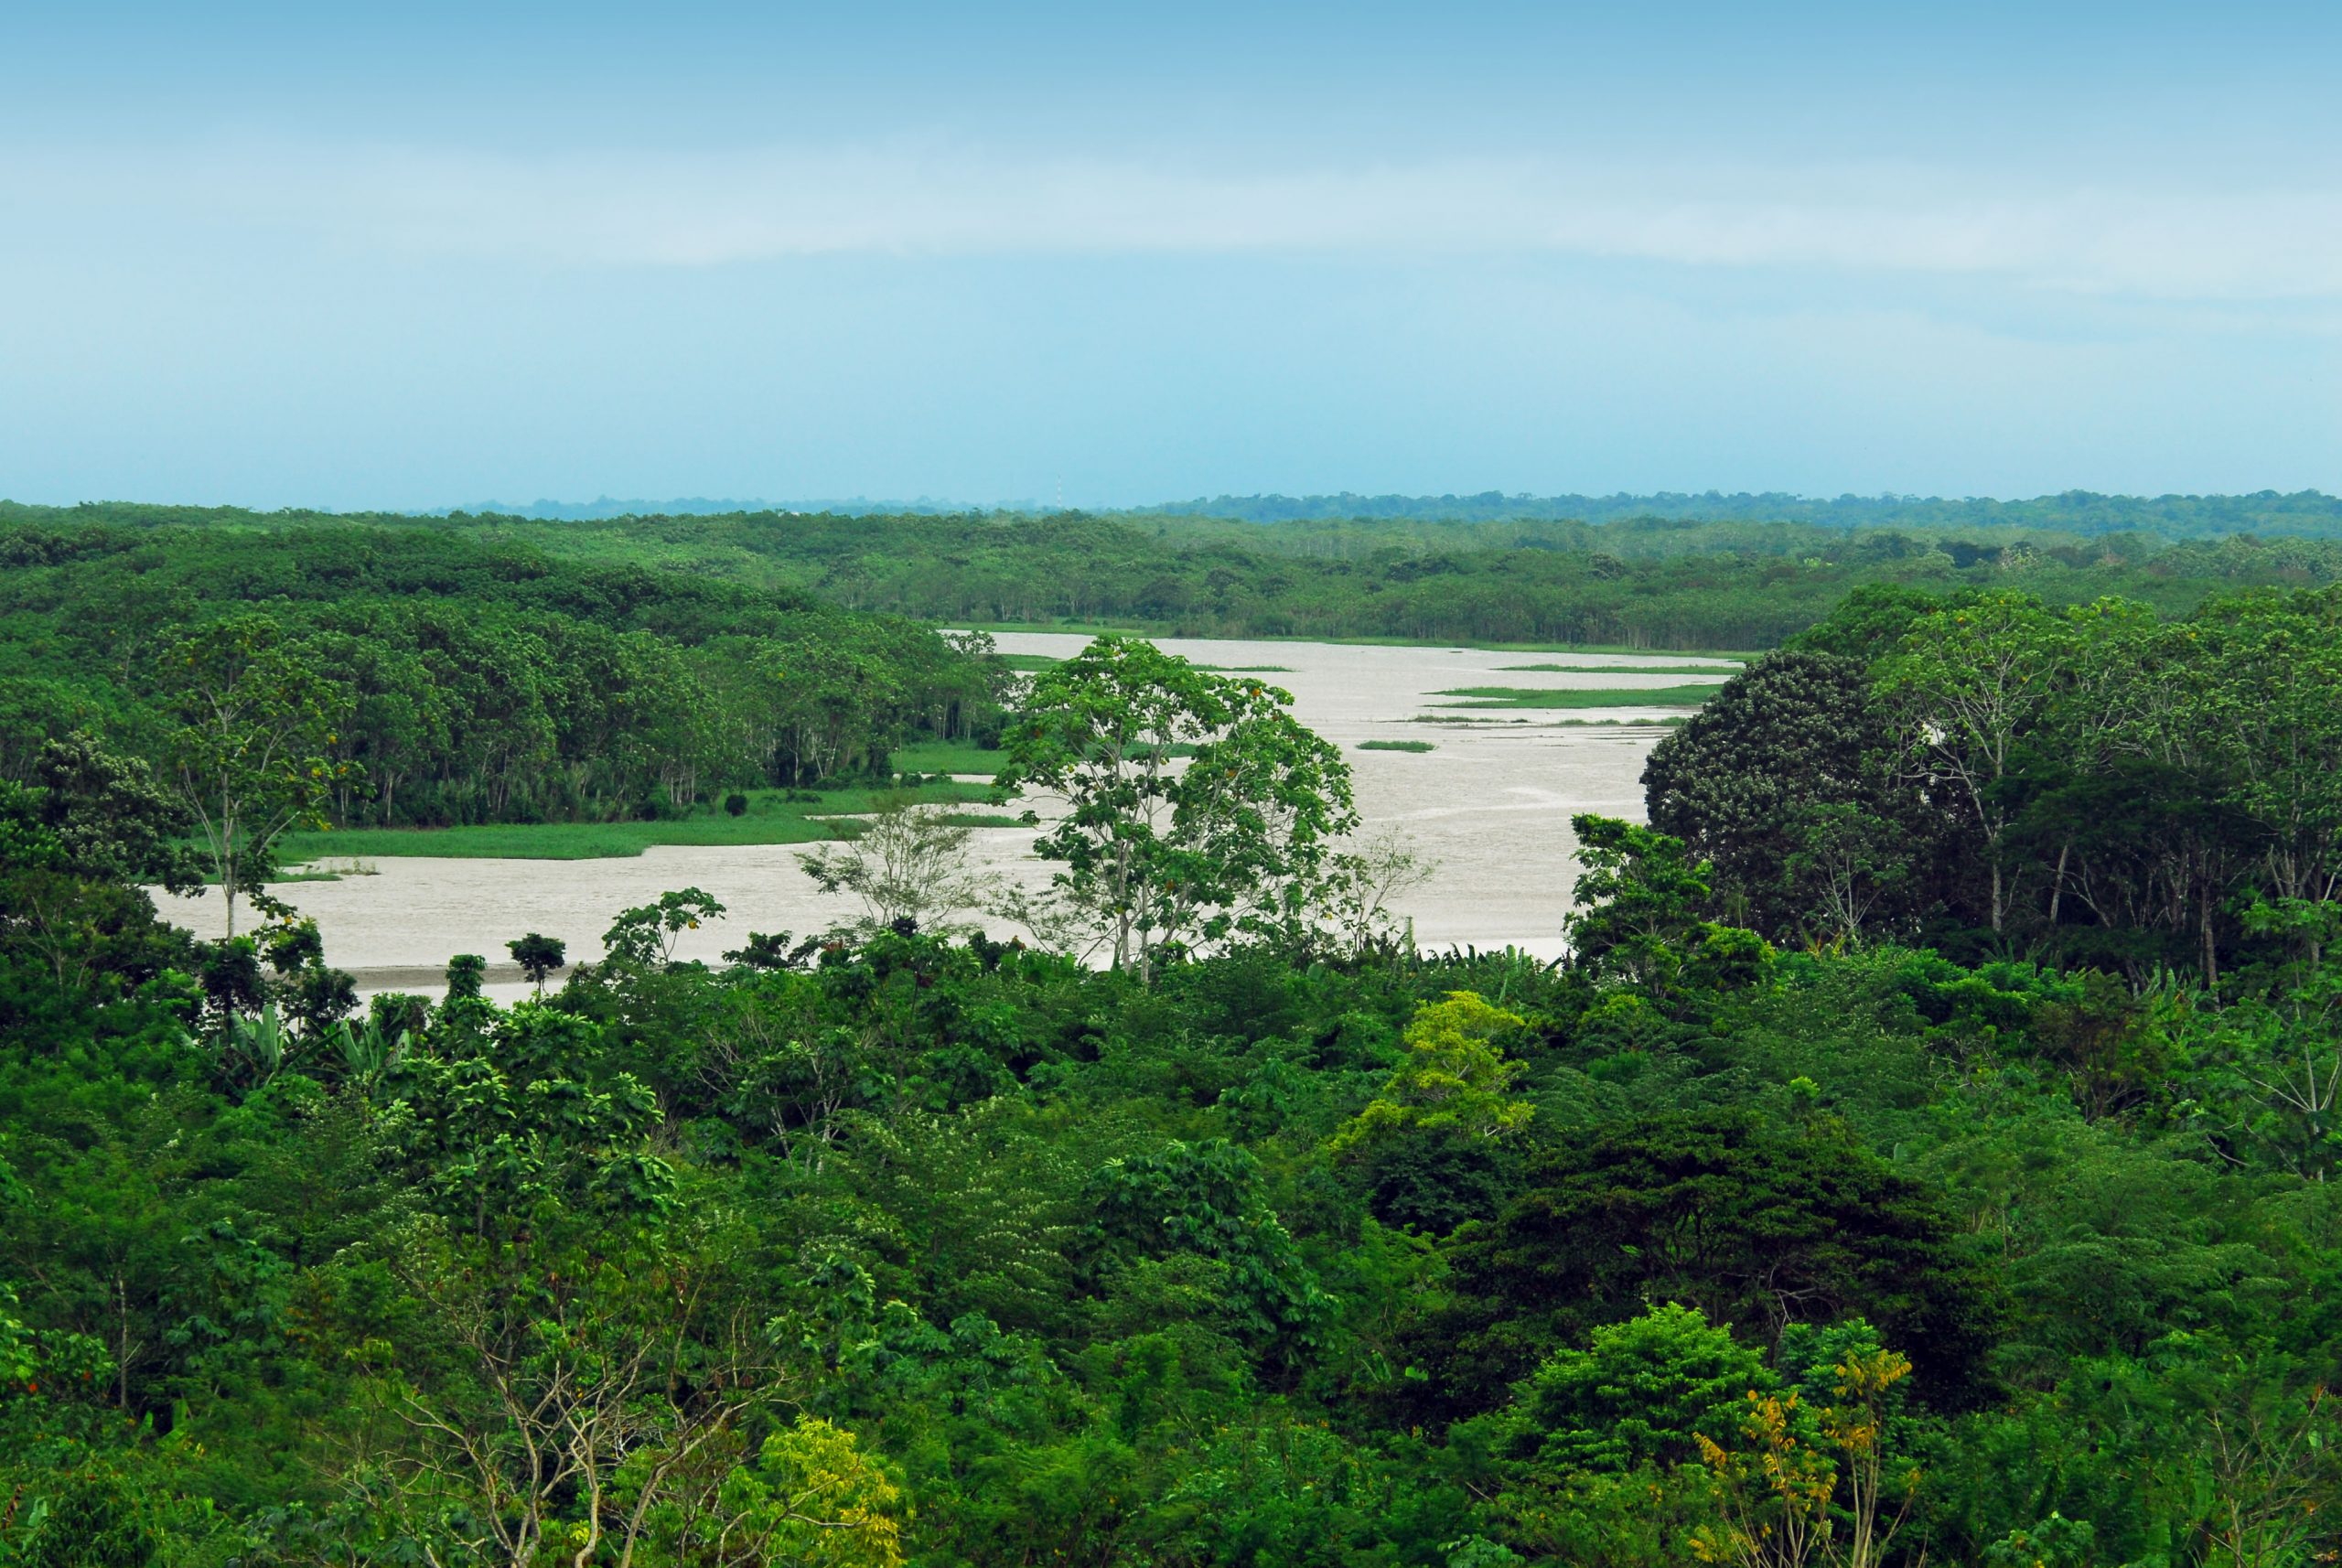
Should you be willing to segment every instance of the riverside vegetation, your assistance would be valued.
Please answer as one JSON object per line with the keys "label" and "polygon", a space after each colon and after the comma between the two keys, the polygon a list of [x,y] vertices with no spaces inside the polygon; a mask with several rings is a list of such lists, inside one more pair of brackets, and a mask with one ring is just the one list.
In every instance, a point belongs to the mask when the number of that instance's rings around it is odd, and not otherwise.
{"label": "riverside vegetation", "polygon": [[[723,910],[692,888],[612,915],[605,958],[510,1008],[482,1000],[477,958],[452,964],[445,994],[357,999],[297,911],[263,896],[256,929],[209,943],[157,922],[140,885],[188,878],[195,814],[234,775],[243,818],[379,810],[338,726],[309,734],[343,678],[315,661],[351,623],[266,547],[192,532],[187,559],[105,527],[12,584],[11,638],[53,650],[32,697],[67,709],[13,744],[0,810],[0,1563],[14,1564],[1202,1564],[2297,1565],[2333,1560],[2342,1515],[2337,981],[2342,862],[2342,589],[2060,607],[2002,587],[1871,588],[1741,672],[1651,757],[1649,826],[1582,816],[1570,960],[1414,951],[1402,938],[1404,847],[1355,843],[1347,767],[1259,675],[1215,673],[1111,638],[1012,688],[917,629],[650,573],[630,579],[456,535],[409,546],[337,528],[297,548],[359,556],[349,596],[405,560],[434,594],[375,605],[392,653],[439,594],[512,635],[615,640],[712,683],[723,653],[823,636],[940,684],[851,734],[866,755],[917,733],[992,728],[998,776],[1068,800],[1037,846],[1058,873],[1017,943],[960,931],[974,886],[950,829],[902,800],[815,871],[863,908],[814,938],[743,931],[722,963],[676,962],[675,937]],[[428,729],[414,767],[467,811],[488,786],[588,811],[663,784],[671,754],[618,738],[509,771]],[[263,681],[290,747],[259,768],[174,691],[211,659]],[[664,735],[671,684],[594,735]]]}

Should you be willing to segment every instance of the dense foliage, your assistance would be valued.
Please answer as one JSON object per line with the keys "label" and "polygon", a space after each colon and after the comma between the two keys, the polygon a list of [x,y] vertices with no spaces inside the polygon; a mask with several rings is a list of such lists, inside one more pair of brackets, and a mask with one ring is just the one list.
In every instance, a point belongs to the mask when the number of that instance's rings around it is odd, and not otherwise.
{"label": "dense foliage", "polygon": [[0,776],[22,776],[43,737],[82,727],[160,763],[219,807],[223,775],[315,774],[328,784],[309,800],[272,795],[264,811],[383,824],[598,819],[676,810],[735,786],[885,773],[889,747],[916,736],[962,736],[997,730],[1000,671],[917,624],[842,611],[798,595],[632,564],[570,563],[522,544],[383,524],[313,519],[298,526],[258,526],[214,514],[122,525],[78,511],[0,530]]}
{"label": "dense foliage", "polygon": [[2013,592],[1859,594],[1791,648],[1758,660],[1654,753],[1646,774],[1652,821],[1715,863],[1718,890],[1737,917],[1781,942],[1895,933],[1967,953],[1993,950],[2118,971],[2138,984],[2174,968],[2215,983],[2227,970],[2304,960],[2322,950],[2324,913],[2342,885],[2342,591],[2329,589],[2220,597],[2174,621],[2120,599],[2057,608]]}
{"label": "dense foliage", "polygon": [[[2174,614],[2239,585],[2318,585],[2342,577],[2342,542],[2329,538],[2165,535],[2145,516],[2135,532],[2108,533],[2085,516],[1965,522],[1956,518],[1848,528],[1730,513],[1585,522],[1519,518],[1462,522],[1348,517],[1252,524],[1217,519],[1078,514],[816,515],[769,512],[549,521],[495,515],[366,519],[369,527],[469,540],[640,579],[644,567],[689,570],[712,593],[711,576],[794,596],[809,592],[852,609],[966,624],[1105,624],[1185,634],[1616,644],[1640,648],[1755,650],[1772,647],[1823,617],[1853,588],[1907,583],[1936,590],[2013,586],[2059,604],[2122,594]],[[50,530],[79,518],[126,531],[196,528],[301,537],[319,526],[348,527],[328,517],[119,505],[56,510],[0,506],[0,517]]]}
{"label": "dense foliage", "polygon": [[[1770,815],[1881,811],[1951,777],[1933,700],[2053,645],[2042,710],[2114,680],[2080,650],[2105,634],[2180,700],[2268,715],[2219,732],[2224,785],[2298,754],[2276,683],[2231,646],[2322,648],[2325,598],[2251,600],[2165,625],[2121,610],[1872,596],[1746,681],[1809,714],[1728,701],[1671,761],[1702,839],[1586,816],[1569,963],[1336,940],[1292,918],[1114,966],[874,922],[804,945],[756,936],[716,968],[672,960],[674,934],[723,911],[693,889],[615,915],[607,953],[541,1001],[484,1002],[477,958],[451,965],[446,996],[353,998],[297,917],[216,945],[158,926],[134,882],[176,871],[167,798],[145,768],[86,740],[46,746],[0,815],[0,1563],[33,1564],[2304,1564],[2330,1560],[2342,1506],[2340,1185],[2323,817],[2287,816],[2308,859],[2235,850],[2212,965],[2127,969],[2057,942],[2033,860],[1986,875],[1987,817],[1907,844],[1944,933],[2004,928],[1961,961],[1885,915],[1779,947],[1744,923],[1820,919],[1778,843],[1750,833]],[[1058,709],[1105,701],[1153,650],[1112,643],[1036,697],[1024,734],[1090,754]],[[1782,781],[1765,736],[1826,748],[1806,796]],[[2092,897],[2163,871],[2152,858],[2092,860]]]}

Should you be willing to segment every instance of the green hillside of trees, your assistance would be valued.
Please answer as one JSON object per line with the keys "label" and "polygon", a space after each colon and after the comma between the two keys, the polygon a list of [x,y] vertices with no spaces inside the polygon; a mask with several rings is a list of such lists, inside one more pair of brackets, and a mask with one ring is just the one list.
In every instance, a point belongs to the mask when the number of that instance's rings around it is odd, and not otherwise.
{"label": "green hillside of trees", "polygon": [[[1205,671],[1125,638],[1041,671],[1000,725],[1002,779],[1064,792],[1073,809],[1041,837],[1058,880],[1013,943],[955,923],[980,893],[950,833],[898,812],[823,868],[866,908],[814,939],[741,931],[720,963],[677,961],[677,934],[724,914],[695,888],[611,914],[606,956],[510,1007],[482,999],[478,954],[451,962],[443,993],[357,998],[297,910],[216,943],[158,924],[139,884],[183,874],[187,767],[245,767],[182,693],[187,659],[263,674],[280,733],[307,736],[351,603],[385,618],[446,605],[495,636],[628,639],[697,680],[712,649],[821,637],[947,682],[982,661],[908,651],[912,629],[739,585],[555,559],[490,536],[197,521],[12,536],[10,634],[107,728],[39,737],[0,790],[0,1563],[92,1564],[1247,1568],[1766,1567],[2311,1568],[2342,1541],[2342,1201],[2336,934],[2342,931],[2342,588],[2071,606],[1969,583],[1856,593],[1746,672],[1652,757],[1649,826],[1577,816],[1578,883],[1548,890],[1572,956],[1416,952],[1401,936],[1402,867],[1355,843],[1348,767],[1258,676]],[[679,688],[637,686],[642,712],[596,734],[659,735]],[[332,740],[272,753],[320,791],[338,779]]]}

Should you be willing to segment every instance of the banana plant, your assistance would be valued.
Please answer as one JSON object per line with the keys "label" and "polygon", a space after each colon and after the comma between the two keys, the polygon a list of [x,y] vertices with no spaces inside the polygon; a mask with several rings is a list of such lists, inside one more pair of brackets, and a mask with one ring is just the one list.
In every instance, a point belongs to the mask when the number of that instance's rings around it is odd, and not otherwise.
{"label": "banana plant", "polygon": [[249,1068],[252,1085],[256,1088],[268,1082],[284,1066],[290,1042],[274,1001],[266,1002],[256,1018],[235,1015],[228,1018],[224,1044]]}
{"label": "banana plant", "polygon": [[346,1018],[336,1025],[335,1036],[349,1080],[356,1083],[371,1084],[401,1064],[411,1040],[408,1031],[401,1030],[394,1039],[386,1035],[378,1020],[370,1016],[354,1028]]}

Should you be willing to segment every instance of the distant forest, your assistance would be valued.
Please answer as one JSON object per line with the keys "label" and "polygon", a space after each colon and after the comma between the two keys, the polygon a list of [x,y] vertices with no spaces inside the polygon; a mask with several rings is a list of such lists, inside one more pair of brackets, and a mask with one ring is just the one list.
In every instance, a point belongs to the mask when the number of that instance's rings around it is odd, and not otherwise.
{"label": "distant forest", "polygon": [[[1532,609],[1682,582],[1681,603],[1789,615],[1845,570],[1781,554],[1374,550],[1357,561],[1246,553],[1176,521],[747,518],[566,524],[102,511],[0,527],[0,1568],[2314,1568],[2335,1562],[2342,1458],[2342,588],[2221,590],[2270,548],[1868,532],[1864,570],[1944,575],[1943,589],[1870,581],[1738,674],[1649,754],[1646,825],[1585,813],[1566,822],[1581,875],[1540,887],[1569,956],[1417,950],[1401,902],[1422,868],[1401,838],[1336,848],[1359,810],[1345,757],[1258,682],[1112,637],[1011,685],[983,644],[757,584],[817,575],[860,597],[1109,591],[1226,571],[1229,618],[1516,582]],[[599,954],[509,1005],[484,995],[485,954],[452,953],[442,990],[361,996],[317,923],[264,889],[270,831],[291,816],[503,822],[677,808],[721,778],[866,772],[897,739],[990,731],[1006,779],[1068,802],[1034,841],[1053,884],[1029,943],[951,928],[996,886],[951,823],[885,810],[814,872],[865,908],[806,940],[728,928],[718,964],[676,951],[723,904],[688,886],[610,912]],[[192,884],[191,835],[255,918],[215,940],[160,920],[146,886]],[[550,982],[568,951],[508,908],[504,952]],[[2040,600],[2130,579],[2193,608]],[[1552,806],[1486,819],[1504,838],[1566,831]],[[383,877],[370,907],[414,917],[418,881]]]}
{"label": "distant forest", "polygon": [[220,689],[253,690],[258,671],[291,707],[329,717],[315,762],[338,779],[327,813],[338,824],[414,825],[646,817],[688,809],[708,790],[886,774],[890,747],[916,737],[966,738],[997,730],[1000,670],[908,619],[844,613],[814,598],[616,560],[564,561],[514,540],[343,519],[159,510],[119,524],[106,509],[78,509],[38,521],[0,515],[0,779],[26,776],[46,740],[85,730],[131,756],[161,757],[177,718],[218,707]]}
{"label": "distant forest", "polygon": [[1257,522],[1364,519],[1422,521],[1575,521],[1597,525],[1650,519],[1810,523],[1842,531],[1890,527],[2045,529],[2088,534],[2140,531],[2170,538],[2208,538],[2244,532],[2342,537],[2342,499],[2314,490],[2288,494],[2267,490],[2239,496],[2118,496],[2079,490],[2018,500],[1885,495],[1810,498],[1780,492],[1711,492],[1538,496],[1491,491],[1466,496],[1226,496],[1137,510],[1145,512],[1218,517]]}
{"label": "distant forest", "polygon": [[[2047,529],[2087,535],[2139,531],[2171,539],[2218,537],[2244,532],[2332,538],[2342,534],[2342,499],[2316,491],[2136,497],[2073,490],[2025,499],[1887,495],[1811,498],[1776,491],[1536,496],[1491,490],[1469,495],[1226,495],[1144,507],[1091,509],[1106,516],[1209,518],[1257,523],[1359,521],[1431,522],[1578,521],[1595,525],[1650,520],[1810,523],[1841,531],[1885,527]],[[698,498],[621,500],[605,497],[591,502],[537,501],[522,507],[487,502],[465,510],[545,521],[603,521],[645,515],[710,515],[772,510],[853,515],[949,515],[972,510],[962,504],[932,500],[822,499],[788,503]],[[996,510],[1038,513],[1037,503],[1018,503]]]}
{"label": "distant forest", "polygon": [[2182,615],[2212,595],[2252,586],[2314,587],[2342,578],[2342,540],[2237,534],[2215,540],[2005,525],[1834,528],[1819,523],[1647,518],[1597,524],[1563,521],[1437,522],[1366,518],[1257,524],[1204,518],[992,513],[861,516],[760,512],[548,521],[498,514],[357,516],[111,504],[48,510],[0,503],[0,530],[71,533],[100,525],[126,540],[151,530],[197,530],[257,541],[283,533],[305,541],[363,530],[415,540],[431,536],[613,573],[663,569],[799,601],[808,595],[844,609],[964,626],[1113,626],[1166,635],[1354,638],[1756,650],[1776,646],[1824,617],[1852,589],[1890,583],[1940,592],[2007,587],[2060,605],[2116,595]]}

